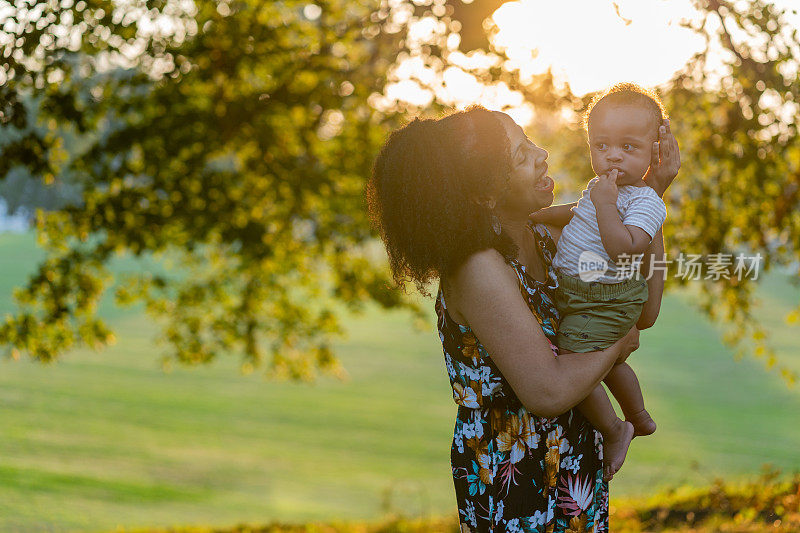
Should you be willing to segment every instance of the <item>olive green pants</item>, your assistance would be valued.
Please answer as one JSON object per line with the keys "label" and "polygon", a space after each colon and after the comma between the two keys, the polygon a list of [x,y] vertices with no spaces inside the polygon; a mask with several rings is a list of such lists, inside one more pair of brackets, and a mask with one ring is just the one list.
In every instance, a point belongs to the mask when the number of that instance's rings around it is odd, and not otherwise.
{"label": "olive green pants", "polygon": [[603,350],[624,336],[637,322],[648,296],[647,282],[639,276],[613,284],[605,284],[597,282],[588,282],[558,273],[559,286],[556,291],[556,304],[561,317],[556,343],[559,348],[578,353]]}

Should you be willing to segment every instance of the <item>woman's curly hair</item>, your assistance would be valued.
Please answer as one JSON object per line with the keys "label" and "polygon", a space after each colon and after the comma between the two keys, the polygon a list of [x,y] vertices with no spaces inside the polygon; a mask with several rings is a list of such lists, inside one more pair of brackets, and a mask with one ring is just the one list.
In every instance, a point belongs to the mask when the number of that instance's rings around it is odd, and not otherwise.
{"label": "woman's curly hair", "polygon": [[376,159],[366,190],[369,214],[386,247],[394,280],[400,285],[413,281],[420,292],[426,295],[425,285],[454,269],[470,255],[482,249],[493,248],[508,256],[516,255],[516,246],[504,233],[497,235],[492,231],[490,208],[481,204],[478,199],[492,198],[499,199],[506,188],[511,170],[511,159],[507,133],[497,114],[480,106],[472,106],[464,110],[436,119],[416,119],[390,134]]}

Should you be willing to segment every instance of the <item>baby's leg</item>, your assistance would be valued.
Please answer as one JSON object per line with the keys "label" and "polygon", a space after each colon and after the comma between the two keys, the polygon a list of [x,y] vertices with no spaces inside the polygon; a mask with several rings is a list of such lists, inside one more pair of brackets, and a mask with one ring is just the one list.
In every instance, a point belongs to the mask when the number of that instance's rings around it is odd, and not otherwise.
{"label": "baby's leg", "polygon": [[606,377],[604,381],[613,395],[620,405],[627,421],[631,422],[635,429],[635,436],[649,435],[655,432],[656,424],[646,409],[637,376],[631,367],[626,362],[614,366]]}
{"label": "baby's leg", "polygon": [[630,444],[634,436],[634,428],[632,424],[617,417],[612,405],[602,385],[598,385],[587,398],[578,404],[578,408],[584,415],[603,435],[603,447],[604,479],[608,482],[621,467],[624,461]]}
{"label": "baby's leg", "polygon": [[[624,461],[630,444],[634,436],[634,427],[630,422],[621,420],[616,414],[603,386],[599,384],[577,407],[589,421],[603,436],[603,448],[604,480],[609,481],[621,467]],[[568,353],[568,350],[560,350],[564,353]]]}

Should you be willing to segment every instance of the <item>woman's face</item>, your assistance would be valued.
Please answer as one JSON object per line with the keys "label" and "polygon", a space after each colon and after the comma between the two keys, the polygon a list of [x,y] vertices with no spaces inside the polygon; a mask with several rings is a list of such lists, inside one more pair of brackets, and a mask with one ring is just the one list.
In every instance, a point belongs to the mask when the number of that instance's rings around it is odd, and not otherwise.
{"label": "woman's face", "polygon": [[521,128],[507,114],[498,112],[498,116],[502,121],[508,135],[511,158],[511,172],[509,182],[504,194],[497,202],[496,210],[503,218],[512,219],[526,220],[530,213],[551,205],[554,199],[553,191],[554,183],[547,173],[548,167],[546,160],[548,155],[547,151],[539,147],[529,140]]}

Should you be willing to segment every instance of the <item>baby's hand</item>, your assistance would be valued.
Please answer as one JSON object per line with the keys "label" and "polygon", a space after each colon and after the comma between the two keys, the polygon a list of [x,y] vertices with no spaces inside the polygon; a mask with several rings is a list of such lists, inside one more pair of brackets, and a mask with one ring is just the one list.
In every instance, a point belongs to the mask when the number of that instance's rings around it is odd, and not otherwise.
{"label": "baby's hand", "polygon": [[609,204],[616,205],[618,194],[618,189],[616,182],[618,171],[614,169],[607,175],[598,176],[598,182],[595,184],[590,193],[590,198],[596,207],[601,204]]}

